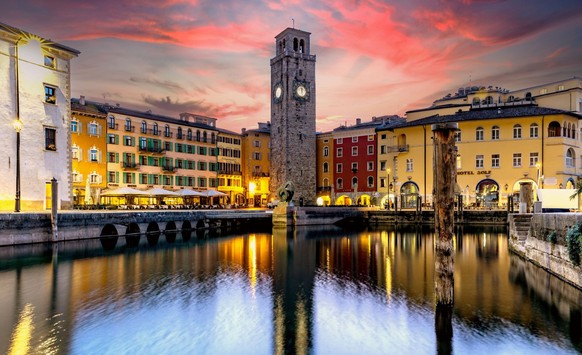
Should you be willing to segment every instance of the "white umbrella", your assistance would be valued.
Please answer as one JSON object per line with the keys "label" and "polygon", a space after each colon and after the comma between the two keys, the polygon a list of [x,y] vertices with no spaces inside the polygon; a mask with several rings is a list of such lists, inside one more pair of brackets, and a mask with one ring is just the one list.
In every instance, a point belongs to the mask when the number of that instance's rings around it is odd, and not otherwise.
{"label": "white umbrella", "polygon": [[148,195],[148,193],[144,191],[139,190],[128,187],[122,187],[117,189],[109,190],[101,194],[101,196],[117,196],[136,195]]}
{"label": "white umbrella", "polygon": [[204,196],[210,197],[221,196],[225,196],[226,194],[222,192],[216,190],[212,190],[212,189],[204,192]]}
{"label": "white umbrella", "polygon": [[85,196],[84,199],[85,205],[87,205],[91,204],[91,195],[90,180],[88,177],[86,180],[85,192]]}
{"label": "white umbrella", "polygon": [[183,189],[176,192],[180,195],[184,197],[197,197],[206,196],[204,193],[197,191],[189,189]]}
{"label": "white umbrella", "polygon": [[173,191],[168,190],[161,188],[153,188],[145,192],[151,196],[179,196],[179,194]]}

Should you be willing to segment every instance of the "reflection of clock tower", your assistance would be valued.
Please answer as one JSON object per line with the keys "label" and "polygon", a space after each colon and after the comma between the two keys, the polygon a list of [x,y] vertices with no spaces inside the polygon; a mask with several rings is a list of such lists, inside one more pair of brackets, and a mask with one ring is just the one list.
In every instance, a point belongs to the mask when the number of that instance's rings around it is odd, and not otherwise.
{"label": "reflection of clock tower", "polygon": [[307,204],[314,204],[316,195],[316,117],[315,113],[316,101],[315,72],[316,55],[310,55],[310,33],[288,27],[276,37],[276,56],[270,60],[271,70],[271,148],[270,189],[272,196],[286,181],[291,181],[295,186],[295,194],[293,199],[297,205],[301,199]]}

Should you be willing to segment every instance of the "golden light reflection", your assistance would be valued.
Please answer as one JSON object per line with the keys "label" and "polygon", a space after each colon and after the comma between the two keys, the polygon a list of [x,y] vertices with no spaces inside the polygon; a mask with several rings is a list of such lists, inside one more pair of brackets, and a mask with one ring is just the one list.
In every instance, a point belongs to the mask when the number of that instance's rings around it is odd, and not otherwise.
{"label": "golden light reflection", "polygon": [[9,355],[23,354],[27,354],[31,352],[31,343],[32,333],[34,329],[33,318],[34,306],[31,304],[26,304],[19,316],[18,322],[12,334],[10,346],[8,352]]}
{"label": "golden light reflection", "polygon": [[331,272],[330,255],[330,251],[328,246],[326,249],[326,270],[329,274]]}
{"label": "golden light reflection", "polygon": [[387,253],[386,257],[385,266],[385,273],[386,291],[388,301],[391,297],[392,281],[392,262],[390,257]]}
{"label": "golden light reflection", "polygon": [[257,280],[257,255],[256,236],[253,234],[249,236],[249,272],[253,297],[255,297],[256,286]]}
{"label": "golden light reflection", "polygon": [[296,336],[296,354],[308,354],[309,335],[308,332],[308,317],[305,305],[305,300],[301,299],[297,301],[296,314],[297,321]]}
{"label": "golden light reflection", "polygon": [[275,306],[274,316],[275,318],[274,323],[275,330],[274,328],[275,334],[275,354],[285,354],[285,317],[284,315],[282,298],[280,295],[276,297]]}

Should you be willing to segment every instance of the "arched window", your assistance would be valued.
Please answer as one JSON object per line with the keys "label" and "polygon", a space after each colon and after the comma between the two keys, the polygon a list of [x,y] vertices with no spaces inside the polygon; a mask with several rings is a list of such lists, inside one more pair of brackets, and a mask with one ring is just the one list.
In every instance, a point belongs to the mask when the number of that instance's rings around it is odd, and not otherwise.
{"label": "arched window", "polygon": [[370,175],[367,179],[367,187],[369,188],[373,188],[374,186],[374,178],[371,176]]}
{"label": "arched window", "polygon": [[522,137],[522,132],[521,125],[517,124],[513,126],[513,139],[521,139]]}
{"label": "arched window", "polygon": [[201,134],[199,130],[197,130],[196,133],[196,141],[198,141],[198,143],[201,139]]}
{"label": "arched window", "polygon": [[170,137],[170,129],[169,125],[165,125],[164,130],[165,137]]}
{"label": "arched window", "polygon": [[205,130],[203,133],[203,142],[207,142],[207,133]]}
{"label": "arched window", "polygon": [[158,125],[159,124],[155,123],[153,125],[153,133],[154,135],[158,135],[159,134]]}
{"label": "arched window", "polygon": [[299,45],[299,51],[300,53],[304,53],[305,51],[305,44],[304,39],[301,39]]}
{"label": "arched window", "polygon": [[484,131],[483,127],[477,127],[476,130],[476,140],[479,141],[483,141],[484,139]]}
{"label": "arched window", "polygon": [[352,187],[353,189],[357,188],[358,183],[358,179],[357,177],[353,177],[352,180]]}
{"label": "arched window", "polygon": [[143,134],[147,133],[147,123],[144,121],[142,121],[141,128],[141,133],[145,133]]}
{"label": "arched window", "polygon": [[472,105],[475,106],[479,106],[480,104],[480,99],[478,97],[474,97],[476,98],[473,98]]}
{"label": "arched window", "polygon": [[570,147],[567,151],[566,158],[566,167],[570,168],[574,168],[576,166],[575,159],[575,153],[573,149],[571,148]]}
{"label": "arched window", "polygon": [[576,136],[577,128],[575,124],[573,124],[572,127],[572,137],[570,138],[575,139],[576,139]]}
{"label": "arched window", "polygon": [[177,132],[177,138],[179,139],[183,139],[183,131],[182,127],[178,127]]}
{"label": "arched window", "polygon": [[571,138],[571,132],[572,128],[571,123],[568,123],[567,136],[569,138]]}
{"label": "arched window", "polygon": [[406,141],[406,135],[404,134],[402,134],[398,136],[398,151],[401,152],[408,151]]}
{"label": "arched window", "polygon": [[491,96],[487,96],[484,101],[484,104],[489,105],[493,104],[493,97]]}
{"label": "arched window", "polygon": [[324,187],[328,187],[329,185],[329,180],[326,178],[324,178],[323,181],[323,185]]}
{"label": "arched window", "polygon": [[329,164],[326,162],[324,162],[323,167],[323,172],[325,173],[329,172]]}
{"label": "arched window", "polygon": [[212,133],[211,134],[211,142],[213,145],[216,141],[216,137],[214,132]]}
{"label": "arched window", "polygon": [[338,178],[337,181],[337,189],[343,189],[343,180],[342,178]]}
{"label": "arched window", "polygon": [[510,95],[507,100],[508,103],[513,102],[515,99],[516,98],[512,95]]}
{"label": "arched window", "polygon": [[500,138],[500,130],[498,126],[493,126],[492,129],[491,133],[492,135],[491,139],[494,140],[499,140]]}
{"label": "arched window", "polygon": [[297,52],[299,48],[299,43],[297,38],[294,38],[293,43],[293,50]]}
{"label": "arched window", "polygon": [[548,126],[548,137],[559,137],[561,134],[561,127],[559,123],[555,121],[552,121]]}
{"label": "arched window", "polygon": [[191,129],[188,129],[187,134],[187,138],[188,140],[192,140],[193,138],[193,134]]}
{"label": "arched window", "polygon": [[525,96],[525,100],[528,101],[532,101],[532,96],[531,92],[527,92]]}
{"label": "arched window", "polygon": [[532,123],[530,126],[530,138],[537,138],[539,134],[538,129],[538,125],[536,123]]}
{"label": "arched window", "polygon": [[323,148],[323,156],[325,156],[325,157],[329,156],[329,149],[327,146]]}
{"label": "arched window", "polygon": [[126,131],[132,131],[132,123],[130,118],[126,118],[126,120],[125,127]]}

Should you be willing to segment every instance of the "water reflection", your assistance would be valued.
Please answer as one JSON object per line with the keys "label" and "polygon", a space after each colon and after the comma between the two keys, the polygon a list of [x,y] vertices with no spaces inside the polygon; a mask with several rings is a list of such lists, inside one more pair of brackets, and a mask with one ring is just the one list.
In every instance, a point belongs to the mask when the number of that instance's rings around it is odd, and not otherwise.
{"label": "water reflection", "polygon": [[137,240],[121,236],[113,248],[104,249],[98,239],[50,246],[37,245],[0,249],[0,296],[5,304],[0,309],[0,353],[22,350],[31,353],[94,353],[149,353],[294,353],[558,353],[581,351],[582,292],[508,252],[506,231],[494,228],[458,229],[455,235],[455,308],[442,318],[434,315],[434,237],[431,231],[419,227],[371,230],[346,230],[333,227],[322,227],[239,234],[213,239],[200,239],[197,233],[185,235],[178,232],[168,236],[156,233],[156,243],[144,236]]}

